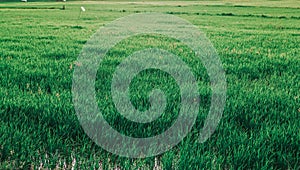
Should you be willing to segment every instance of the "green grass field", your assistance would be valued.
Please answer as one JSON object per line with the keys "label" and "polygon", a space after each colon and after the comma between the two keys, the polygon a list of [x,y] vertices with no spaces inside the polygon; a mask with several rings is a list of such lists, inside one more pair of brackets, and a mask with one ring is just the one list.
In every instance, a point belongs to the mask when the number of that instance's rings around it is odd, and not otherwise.
{"label": "green grass field", "polygon": [[[61,169],[65,168],[86,169],[112,169],[118,167],[122,169],[189,169],[300,169],[300,163],[300,6],[300,0],[252,1],[173,1],[119,2],[115,1],[81,2],[0,2],[0,130],[0,169],[36,169],[40,168]],[[176,118],[176,114],[167,114],[151,124],[136,124],[126,121],[114,108],[110,94],[110,85],[113,71],[121,61],[136,50],[148,47],[158,47],[167,49],[179,55],[191,68],[198,80],[201,103],[196,123],[187,137],[174,148],[159,156],[142,159],[134,159],[122,157],[109,153],[98,146],[85,134],[78,121],[72,101],[72,79],[74,68],[78,65],[76,61],[85,43],[98,29],[114,20],[127,15],[142,12],[159,12],[175,15],[187,20],[198,27],[211,40],[219,55],[226,73],[227,85],[227,99],[223,116],[214,134],[204,143],[197,143],[197,135],[209,110],[211,93],[207,73],[201,63],[190,54],[185,46],[171,39],[155,35],[141,35],[123,41],[111,50],[98,70],[96,89],[99,108],[103,109],[107,121],[116,129],[126,135],[147,137],[161,133],[169,127]],[[130,88],[132,102],[139,110],[147,110],[149,106],[147,95],[155,87],[162,89],[168,97],[167,113],[177,113],[178,88],[171,77],[156,70],[147,70],[134,79]],[[81,6],[87,10],[79,15]],[[65,3],[67,10],[60,10]]]}

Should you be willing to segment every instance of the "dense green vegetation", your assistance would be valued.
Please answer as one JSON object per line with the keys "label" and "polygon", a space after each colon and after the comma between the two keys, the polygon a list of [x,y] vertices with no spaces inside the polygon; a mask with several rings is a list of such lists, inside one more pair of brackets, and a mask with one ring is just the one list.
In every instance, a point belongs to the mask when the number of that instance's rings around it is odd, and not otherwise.
{"label": "dense green vegetation", "polygon": [[[231,4],[215,5],[192,5],[182,3],[178,5],[149,4],[90,3],[66,2],[66,10],[61,10],[63,3],[0,3],[0,126],[0,168],[39,168],[72,167],[72,163],[76,159],[75,168],[101,167],[108,169],[118,166],[124,169],[152,169],[158,161],[163,169],[197,169],[201,168],[222,169],[300,169],[300,74],[299,70],[300,62],[299,54],[300,18],[298,1],[294,0],[295,6],[280,7],[244,6]],[[100,27],[113,20],[133,13],[154,11],[177,15],[189,21],[203,31],[211,41],[219,54],[225,70],[228,85],[226,106],[220,123],[215,133],[203,144],[195,142],[209,108],[210,91],[208,79],[205,70],[199,61],[193,57],[185,46],[173,40],[155,35],[142,35],[123,41],[110,51],[106,59],[99,68],[96,90],[100,108],[106,107],[106,118],[114,128],[125,134],[135,136],[150,136],[161,132],[170,126],[177,115],[165,116],[146,126],[134,124],[121,117],[113,107],[109,92],[112,73],[118,64],[135,50],[147,47],[163,47],[179,55],[192,69],[200,85],[199,91],[201,100],[200,112],[196,123],[192,131],[181,143],[171,150],[155,158],[137,159],[122,158],[109,153],[93,143],[84,132],[77,119],[73,105],[71,92],[73,71],[78,64],[76,60],[83,46],[89,38]],[[148,70],[141,73],[131,84],[131,93],[132,103],[142,111],[149,107],[147,96],[153,87],[159,87],[170,97],[167,112],[176,113],[176,105],[178,89],[172,78],[156,70]],[[79,18],[80,6],[84,6],[86,10]]]}

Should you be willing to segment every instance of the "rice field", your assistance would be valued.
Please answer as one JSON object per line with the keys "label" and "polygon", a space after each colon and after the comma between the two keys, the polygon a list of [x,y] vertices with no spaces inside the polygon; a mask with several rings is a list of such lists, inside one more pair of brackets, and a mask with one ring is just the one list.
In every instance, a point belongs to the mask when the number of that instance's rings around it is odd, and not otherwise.
{"label": "rice field", "polygon": [[[0,5],[0,127],[0,169],[300,169],[300,161],[300,25],[299,0],[253,1],[226,0],[222,1],[83,1],[54,2],[49,1],[37,2],[10,2],[1,0]],[[172,125],[178,116],[180,96],[180,89],[172,77],[166,73],[153,69],[146,70],[137,75],[130,84],[130,102],[138,109],[144,111],[150,108],[149,93],[155,88],[161,89],[167,97],[167,104],[163,115],[153,122],[145,124],[140,124],[128,121],[115,108],[111,93],[112,76],[117,66],[127,57],[135,51],[146,48],[163,48],[179,56],[191,69],[197,80],[200,101],[199,112],[195,124],[188,135],[177,145],[163,154],[145,158],[132,158],[122,157],[108,152],[93,142],[82,128],[75,112],[72,96],[72,82],[74,70],[81,65],[77,59],[86,43],[98,29],[121,17],[144,12],[155,12],[174,15],[190,22],[207,36],[218,53],[226,75],[227,87],[226,103],[222,117],[216,130],[210,138],[202,144],[196,141],[209,110],[212,92],[207,72],[202,64],[184,44],[164,36],[145,34],[134,36],[122,41],[109,51],[97,71],[95,91],[98,105],[109,125],[124,135],[135,137],[149,137],[162,133]],[[81,10],[82,5],[86,11]]]}

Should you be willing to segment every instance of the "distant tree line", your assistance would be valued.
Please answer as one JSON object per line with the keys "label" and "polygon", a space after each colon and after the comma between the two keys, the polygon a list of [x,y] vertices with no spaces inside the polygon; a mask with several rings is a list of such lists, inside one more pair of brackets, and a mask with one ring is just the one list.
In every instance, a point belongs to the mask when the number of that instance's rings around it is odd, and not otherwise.
{"label": "distant tree line", "polygon": [[[61,2],[64,0],[26,0],[29,2]],[[0,0],[0,2],[21,2],[21,0]],[[85,1],[83,0],[65,0],[68,1]]]}

